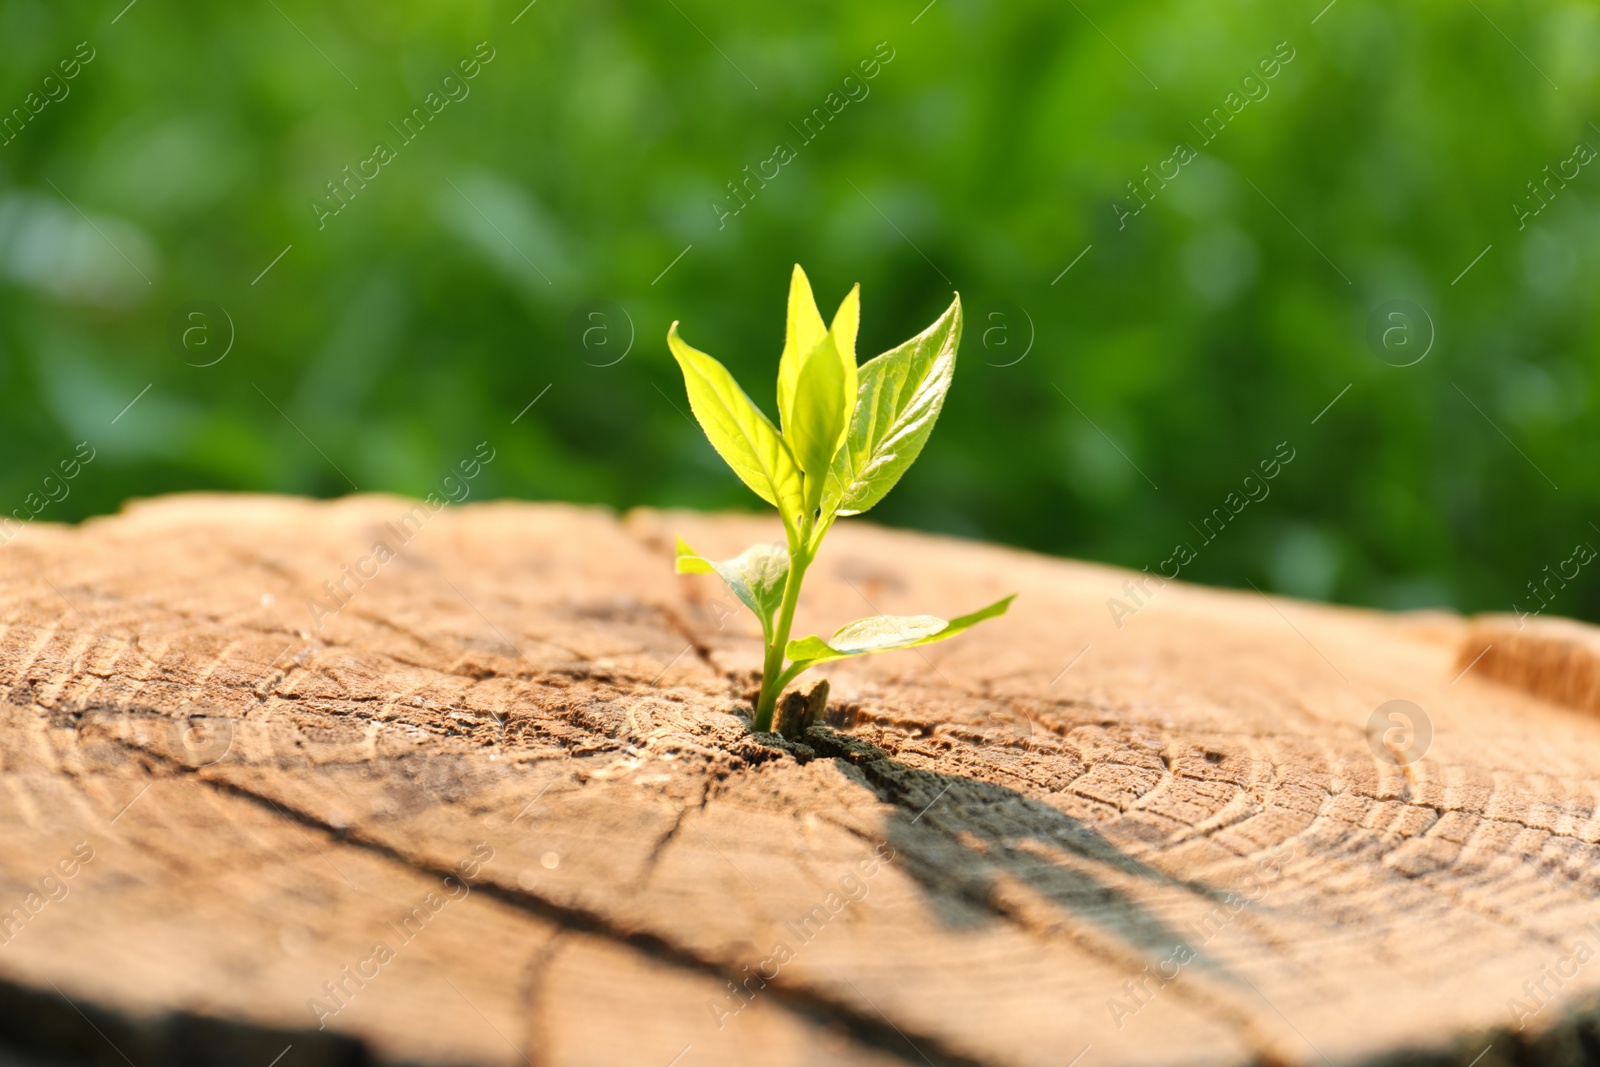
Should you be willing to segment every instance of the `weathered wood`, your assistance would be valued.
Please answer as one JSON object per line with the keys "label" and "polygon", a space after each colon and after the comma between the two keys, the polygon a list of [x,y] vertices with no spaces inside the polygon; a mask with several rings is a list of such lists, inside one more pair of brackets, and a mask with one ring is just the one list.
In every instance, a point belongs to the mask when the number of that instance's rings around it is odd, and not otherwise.
{"label": "weathered wood", "polygon": [[[812,572],[797,633],[819,632],[875,611],[957,614],[1017,590],[1012,614],[943,645],[829,666],[829,707],[800,743],[747,733],[759,652],[753,623],[710,578],[671,575],[671,534],[720,555],[777,533],[762,519],[479,504],[431,515],[393,497],[317,501],[184,495],[74,528],[32,526],[0,553],[0,768],[0,1051],[97,1063],[218,1062],[266,1065],[378,1062],[482,1064],[1062,1064],[1581,1063],[1595,1059],[1600,904],[1596,904],[1600,719],[1593,715],[1593,631],[1576,624],[1391,616],[1143,580],[1123,572],[854,523],[841,524]],[[1372,713],[1390,700],[1411,700],[1431,720],[1432,744],[1419,762],[1395,762],[1417,742]],[[1570,652],[1559,681],[1545,659],[1560,640]],[[1108,597],[1138,610],[1112,621]]]}

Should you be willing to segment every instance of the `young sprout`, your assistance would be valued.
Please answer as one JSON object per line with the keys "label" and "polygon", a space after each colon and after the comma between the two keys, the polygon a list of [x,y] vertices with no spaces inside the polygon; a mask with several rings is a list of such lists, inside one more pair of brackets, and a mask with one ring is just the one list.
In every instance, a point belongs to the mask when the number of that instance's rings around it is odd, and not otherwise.
{"label": "young sprout", "polygon": [[[776,379],[780,431],[752,401],[720,362],[682,341],[673,322],[667,343],[683,372],[690,406],[716,451],[750,489],[780,511],[787,546],[757,544],[730,560],[709,560],[678,539],[676,566],[678,573],[716,573],[761,622],[765,653],[753,729],[769,732],[781,692],[804,670],[836,659],[919,646],[950,638],[984,620],[1005,613],[1012,595],[975,612],[948,620],[928,615],[870,617],[847,624],[828,637],[789,638],[803,579],[836,517],[862,514],[880,501],[916,459],[932,431],[950,384],[962,328],[960,295],[928,330],[858,367],[854,356],[859,314],[859,284],[848,293],[829,326],[824,324],[804,271],[796,264],[790,285],[785,341]],[[782,731],[792,738],[819,718],[826,700],[825,682],[805,698],[785,700]]]}

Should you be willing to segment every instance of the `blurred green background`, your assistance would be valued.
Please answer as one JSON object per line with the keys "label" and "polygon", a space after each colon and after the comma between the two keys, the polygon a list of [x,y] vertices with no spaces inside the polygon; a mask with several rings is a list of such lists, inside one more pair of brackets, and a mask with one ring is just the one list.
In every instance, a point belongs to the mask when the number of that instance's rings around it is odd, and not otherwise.
{"label": "blurred green background", "polygon": [[[142,495],[199,488],[339,495],[358,488],[425,495],[485,438],[497,451],[471,495],[724,508],[757,505],[686,419],[682,383],[663,343],[668,322],[727,363],[770,412],[789,264],[804,263],[828,315],[853,281],[863,284],[862,358],[920,331],[959,289],[968,321],[954,391],[924,457],[871,519],[1153,569],[1183,540],[1198,550],[1183,578],[1387,607],[1537,608],[1527,591],[1587,542],[1600,546],[1594,449],[1600,168],[1571,161],[1580,142],[1599,148],[1600,13],[1580,3],[1166,2],[917,0],[762,6],[666,3],[250,0],[233,6],[185,0],[7,0],[0,8],[0,108],[13,109],[0,163],[0,511],[39,508],[40,520],[77,520]],[[1296,457],[1212,544],[1194,530],[1283,441]],[[382,140],[396,153],[321,229],[313,204]],[[1600,565],[1546,596],[1552,613],[1600,617]],[[1135,217],[1127,183],[1155,171],[1182,141],[1198,151]],[[781,141],[796,154],[736,215],[728,184],[764,167]],[[445,101],[410,144],[393,129],[432,92]],[[82,440],[96,456],[71,482],[45,482]],[[1410,304],[1386,340],[1372,343],[1375,310],[1396,299]],[[470,81],[443,81],[477,50],[492,57]],[[1269,80],[1242,80],[1275,55],[1293,54]],[[1207,145],[1201,123],[1217,107],[1230,121]],[[808,142],[801,123],[818,107],[830,121]]]}

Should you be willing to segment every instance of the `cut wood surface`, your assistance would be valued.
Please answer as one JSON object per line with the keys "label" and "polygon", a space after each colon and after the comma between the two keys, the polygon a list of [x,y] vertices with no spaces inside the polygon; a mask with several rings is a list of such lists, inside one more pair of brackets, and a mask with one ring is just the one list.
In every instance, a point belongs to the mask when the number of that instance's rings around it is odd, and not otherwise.
{"label": "cut wood surface", "polygon": [[76,528],[34,524],[0,551],[0,761],[0,1063],[166,1064],[801,1065],[1574,1064],[1598,1062],[1600,721],[1595,631],[1571,622],[1356,611],[1186,585],[979,544],[842,522],[813,569],[795,632],[814,633],[878,612],[956,615],[1016,591],[1011,613],[946,644],[830,665],[826,719],[797,744],[748,732],[760,647],[754,622],[711,577],[672,574],[673,535],[718,558],[780,535],[776,520],[503,503],[444,509],[373,495],[335,501],[190,495],[145,502]]}

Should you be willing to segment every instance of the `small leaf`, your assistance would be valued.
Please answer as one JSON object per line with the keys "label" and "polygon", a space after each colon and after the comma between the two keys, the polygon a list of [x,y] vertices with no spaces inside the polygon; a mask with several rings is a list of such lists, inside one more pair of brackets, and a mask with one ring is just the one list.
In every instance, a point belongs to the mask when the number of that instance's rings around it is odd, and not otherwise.
{"label": "small leaf", "polygon": [[792,424],[791,414],[798,381],[805,358],[828,331],[817,307],[809,281],[802,268],[796,264],[792,273],[788,301],[785,343],[781,358],[777,382],[777,398],[781,425],[787,434]]}
{"label": "small leaf", "polygon": [[843,418],[847,433],[858,397],[859,371],[856,360],[856,347],[860,310],[860,288],[859,283],[854,286],[841,303],[829,328],[829,333],[839,354],[845,384]]}
{"label": "small leaf", "polygon": [[772,616],[780,607],[789,570],[788,552],[781,546],[762,544],[753,545],[735,558],[724,561],[715,561],[699,555],[679,537],[677,544],[676,573],[716,573],[739,599],[757,615],[765,631],[770,628]]}
{"label": "small leaf", "polygon": [[856,342],[859,324],[860,308],[860,286],[858,282],[841,303],[829,328],[841,355],[847,358],[852,367],[856,365]]}
{"label": "small leaf", "polygon": [[1014,598],[1013,594],[975,612],[947,621],[931,616],[877,616],[855,621],[841,628],[827,641],[815,636],[789,642],[785,651],[796,673],[818,664],[852,656],[916,647],[948,639],[987,619],[1003,615]]}
{"label": "small leaf", "polygon": [[[821,486],[836,453],[845,440],[850,415],[845,378],[839,353],[831,334],[824,336],[806,357],[798,378],[789,421],[785,429],[785,436],[801,469]],[[812,499],[820,501],[820,491]]]}
{"label": "small leaf", "polygon": [[796,523],[803,509],[800,471],[789,448],[769,419],[758,409],[720,362],[680,340],[675,321],[669,329],[668,344],[684,375],[690,406],[714,448],[740,479],[760,497],[780,509],[787,523]]}
{"label": "small leaf", "polygon": [[857,654],[897,648],[941,632],[950,625],[947,620],[928,615],[911,616],[875,616],[853,622],[838,630],[827,642],[834,651],[849,654]]}
{"label": "small leaf", "polygon": [[700,573],[698,574],[714,573],[714,568],[709,560],[695,552],[680,536],[677,540],[676,548],[675,569],[676,573],[683,574]]}
{"label": "small leaf", "polygon": [[856,515],[869,509],[882,499],[919,455],[935,423],[952,379],[963,324],[959,294],[944,314],[924,332],[861,366],[857,399],[844,448],[835,456],[822,506],[828,514]]}

